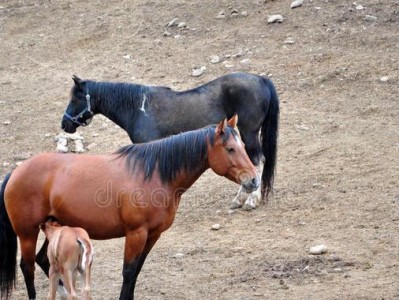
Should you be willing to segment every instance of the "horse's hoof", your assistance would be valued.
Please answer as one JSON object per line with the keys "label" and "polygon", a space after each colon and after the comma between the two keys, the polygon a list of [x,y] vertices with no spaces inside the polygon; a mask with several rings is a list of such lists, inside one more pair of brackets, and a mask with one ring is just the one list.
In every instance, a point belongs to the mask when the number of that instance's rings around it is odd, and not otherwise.
{"label": "horse's hoof", "polygon": [[256,208],[256,207],[253,206],[249,204],[244,204],[242,208],[244,211],[250,211]]}
{"label": "horse's hoof", "polygon": [[242,204],[238,202],[234,201],[230,204],[230,207],[228,208],[233,209],[237,209],[243,206],[242,205]]}

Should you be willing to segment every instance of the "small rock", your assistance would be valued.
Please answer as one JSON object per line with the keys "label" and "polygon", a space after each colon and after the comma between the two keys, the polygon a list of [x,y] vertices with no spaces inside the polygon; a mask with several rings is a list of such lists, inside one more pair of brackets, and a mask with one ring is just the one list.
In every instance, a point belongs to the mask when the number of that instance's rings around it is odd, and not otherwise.
{"label": "small rock", "polygon": [[74,152],[77,153],[81,153],[85,152],[82,140],[77,140],[73,141],[75,142],[75,147]]}
{"label": "small rock", "polygon": [[220,229],[221,228],[220,224],[213,224],[211,227],[211,229],[216,231]]}
{"label": "small rock", "polygon": [[292,2],[290,7],[293,9],[294,8],[296,8],[302,6],[303,2],[303,0],[294,0],[296,1]]}
{"label": "small rock", "polygon": [[171,36],[171,33],[167,31],[166,30],[163,34],[163,36],[167,37]]}
{"label": "small rock", "polygon": [[172,19],[170,22],[168,22],[166,26],[169,27],[177,26],[178,25],[178,21],[179,19],[177,18]]}
{"label": "small rock", "polygon": [[366,15],[364,18],[365,22],[366,21],[372,22],[377,21],[377,17],[375,16],[370,15]]}
{"label": "small rock", "polygon": [[127,54],[122,57],[125,59],[131,59],[131,55]]}
{"label": "small rock", "polygon": [[389,80],[389,76],[384,76],[380,78],[380,81],[383,82],[387,82]]}
{"label": "small rock", "polygon": [[244,65],[246,65],[250,64],[250,59],[247,58],[240,61],[240,63]]}
{"label": "small rock", "polygon": [[179,252],[177,253],[172,257],[179,259],[183,258],[185,255],[183,253]]}
{"label": "small rock", "polygon": [[14,159],[18,161],[22,161],[30,158],[31,157],[31,153],[22,153],[14,155]]}
{"label": "small rock", "polygon": [[239,10],[237,9],[232,9],[231,13],[231,17],[232,15],[234,17],[239,15]]}
{"label": "small rock", "polygon": [[97,143],[93,142],[94,143],[90,143],[86,148],[90,151],[93,149],[97,146]]}
{"label": "small rock", "polygon": [[221,60],[219,56],[217,55],[211,55],[210,57],[210,61],[212,64],[216,64],[220,62]]}
{"label": "small rock", "polygon": [[11,166],[10,165],[10,163],[6,162],[3,162],[2,166],[5,167]]}
{"label": "small rock", "polygon": [[180,28],[186,28],[187,26],[186,22],[181,22],[179,23],[178,23],[177,27]]}
{"label": "small rock", "polygon": [[234,66],[235,65],[230,62],[226,61],[225,63],[224,61],[224,67],[227,68],[233,68]]}
{"label": "small rock", "polygon": [[222,11],[224,10],[220,11],[216,17],[218,19],[224,19],[226,16],[224,11]]}
{"label": "small rock", "polygon": [[355,8],[357,9],[355,10],[362,10],[365,8],[361,5],[359,4],[358,5],[357,4]]}
{"label": "small rock", "polygon": [[204,66],[199,67],[201,68],[196,68],[192,70],[192,76],[194,77],[198,77],[204,74],[204,73],[206,69],[206,67]]}
{"label": "small rock", "polygon": [[52,136],[52,134],[50,133],[46,133],[44,136],[47,138]]}
{"label": "small rock", "polygon": [[268,23],[282,23],[284,19],[282,16],[283,15],[276,14],[278,15],[271,15],[268,19]]}
{"label": "small rock", "polygon": [[321,10],[321,7],[315,7],[316,10]]}
{"label": "small rock", "polygon": [[293,38],[289,37],[284,41],[284,44],[294,44],[295,42]]}
{"label": "small rock", "polygon": [[67,146],[67,138],[63,137],[59,137],[58,140],[57,144],[56,151],[62,153],[67,153],[69,150]]}
{"label": "small rock", "polygon": [[248,16],[248,12],[246,11],[242,11],[241,14],[241,16],[246,17]]}
{"label": "small rock", "polygon": [[93,137],[97,137],[101,135],[98,133],[93,133],[92,135]]}
{"label": "small rock", "polygon": [[2,123],[5,125],[10,125],[11,123],[11,121],[9,120],[7,120]]}
{"label": "small rock", "polygon": [[321,245],[317,245],[312,247],[310,247],[309,252],[309,254],[316,255],[318,255],[323,254],[327,252],[327,246],[326,246],[322,244]]}
{"label": "small rock", "polygon": [[230,214],[235,214],[237,211],[238,210],[232,209],[228,209],[227,213]]}
{"label": "small rock", "polygon": [[338,268],[334,268],[333,271],[338,273],[342,272],[342,268],[336,267]]}
{"label": "small rock", "polygon": [[174,36],[174,39],[179,39],[183,37],[179,34],[178,34]]}

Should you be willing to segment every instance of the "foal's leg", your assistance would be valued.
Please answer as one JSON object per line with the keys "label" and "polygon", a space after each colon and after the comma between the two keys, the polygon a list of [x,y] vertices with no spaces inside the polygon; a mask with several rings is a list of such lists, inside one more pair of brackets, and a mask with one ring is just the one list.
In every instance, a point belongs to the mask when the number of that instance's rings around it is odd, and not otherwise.
{"label": "foal's leg", "polygon": [[48,300],[55,300],[56,298],[56,294],[59,277],[59,272],[52,266],[50,266],[49,273],[49,291]]}
{"label": "foal's leg", "polygon": [[74,271],[68,268],[64,268],[62,274],[65,284],[65,286],[68,292],[68,295],[67,300],[76,300],[77,298],[76,289],[75,291],[74,282]]}
{"label": "foal's leg", "polygon": [[[36,262],[48,277],[50,276],[49,272],[50,266],[49,260],[47,255],[47,251],[49,242],[46,238],[44,242],[36,257]],[[65,288],[61,279],[58,279],[57,288],[57,290],[61,298],[61,299],[65,300],[67,296],[67,292]]]}
{"label": "foal's leg", "polygon": [[134,291],[138,273],[137,272],[140,265],[140,258],[142,253],[144,249],[147,238],[148,233],[146,229],[139,229],[134,231],[126,233],[125,248],[123,270],[123,280],[122,289],[120,295],[120,299],[127,300],[134,300]]}
{"label": "foal's leg", "polygon": [[21,254],[21,260],[20,265],[24,278],[26,286],[28,293],[29,300],[36,299],[36,292],[34,284],[35,259],[35,251],[38,234],[38,231],[25,236],[20,236]]}

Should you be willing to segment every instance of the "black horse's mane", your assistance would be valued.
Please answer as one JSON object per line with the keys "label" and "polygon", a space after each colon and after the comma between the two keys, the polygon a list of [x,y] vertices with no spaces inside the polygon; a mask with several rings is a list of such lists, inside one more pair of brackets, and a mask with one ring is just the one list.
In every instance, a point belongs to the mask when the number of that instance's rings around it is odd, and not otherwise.
{"label": "black horse's mane", "polygon": [[95,99],[97,99],[99,94],[108,101],[102,101],[97,105],[102,105],[104,109],[111,110],[116,109],[135,109],[140,107],[143,95],[144,94],[148,95],[149,87],[144,85],[135,84],[120,82],[99,82],[88,80],[84,81],[85,89],[88,94]]}
{"label": "black horse's mane", "polygon": [[[211,146],[214,142],[215,126],[210,126],[197,130],[183,133],[147,143],[139,144],[134,144],[122,147],[116,153],[121,157],[127,157],[127,167],[133,174],[137,167],[141,167],[144,171],[145,175],[145,179],[151,179],[154,170],[158,168],[161,180],[165,183],[173,181],[181,170],[189,172],[198,169],[199,161],[203,161],[207,156],[207,145],[206,141],[208,136]],[[232,127],[226,127],[222,141],[226,142],[231,134],[237,137],[237,133]]]}

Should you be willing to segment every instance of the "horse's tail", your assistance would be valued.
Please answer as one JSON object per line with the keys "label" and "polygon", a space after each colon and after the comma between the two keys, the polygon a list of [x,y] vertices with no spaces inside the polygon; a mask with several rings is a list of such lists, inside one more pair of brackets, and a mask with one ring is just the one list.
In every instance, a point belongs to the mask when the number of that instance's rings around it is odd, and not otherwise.
{"label": "horse's tail", "polygon": [[261,185],[262,198],[267,197],[273,187],[275,168],[276,164],[277,152],[277,146],[279,115],[279,101],[277,93],[274,85],[271,80],[267,78],[263,78],[265,84],[268,88],[270,95],[270,99],[268,111],[265,119],[262,125],[261,130],[261,138],[262,150],[265,158],[265,162],[262,174],[262,187]]}
{"label": "horse's tail", "polygon": [[80,247],[80,254],[78,268],[82,271],[86,271],[87,267],[91,265],[92,263],[94,251],[93,252],[93,247],[90,241],[91,240],[81,239],[78,238],[77,241]]}
{"label": "horse's tail", "polygon": [[15,285],[16,273],[17,237],[13,229],[6,210],[5,203],[4,195],[6,186],[11,174],[12,173],[8,173],[5,178],[0,191],[0,299],[8,299],[11,293],[12,289]]}

